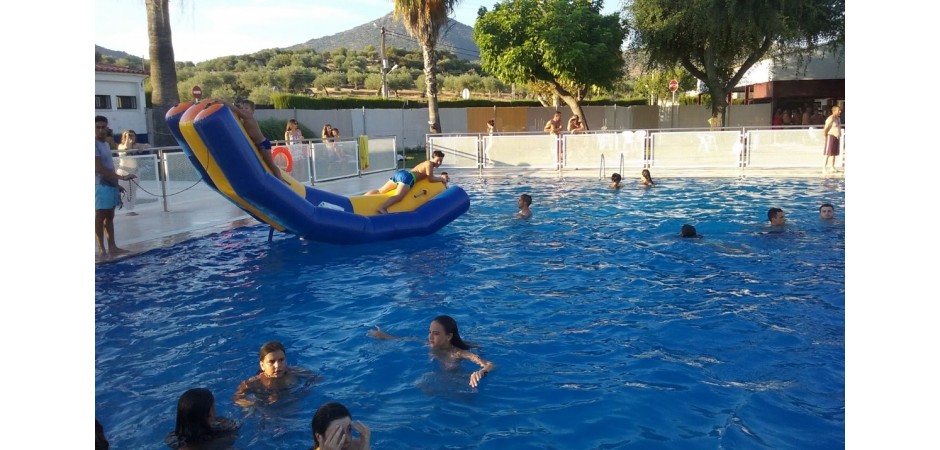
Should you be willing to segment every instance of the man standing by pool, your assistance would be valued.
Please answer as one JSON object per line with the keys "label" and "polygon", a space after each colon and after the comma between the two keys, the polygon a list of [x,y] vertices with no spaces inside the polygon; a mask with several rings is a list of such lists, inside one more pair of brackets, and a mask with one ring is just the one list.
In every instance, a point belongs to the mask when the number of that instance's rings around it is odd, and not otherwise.
{"label": "man standing by pool", "polygon": [[364,195],[377,195],[384,194],[396,188],[395,194],[387,199],[378,209],[379,214],[387,214],[389,207],[401,201],[417,181],[427,178],[429,181],[445,183],[449,181],[448,175],[444,174],[440,177],[434,176],[433,169],[441,165],[445,154],[439,150],[432,151],[432,158],[417,165],[412,170],[401,169],[396,171],[394,175],[379,189],[374,189],[369,191]]}
{"label": "man standing by pool", "polygon": [[[95,232],[99,255],[109,254],[113,256],[127,253],[127,251],[118,247],[115,241],[113,220],[115,213],[115,208],[120,202],[120,195],[124,192],[124,188],[119,186],[118,180],[127,181],[137,177],[133,174],[121,176],[116,173],[110,147],[107,141],[109,131],[107,118],[98,114],[95,119]],[[105,247],[104,233],[107,233],[108,248]]]}

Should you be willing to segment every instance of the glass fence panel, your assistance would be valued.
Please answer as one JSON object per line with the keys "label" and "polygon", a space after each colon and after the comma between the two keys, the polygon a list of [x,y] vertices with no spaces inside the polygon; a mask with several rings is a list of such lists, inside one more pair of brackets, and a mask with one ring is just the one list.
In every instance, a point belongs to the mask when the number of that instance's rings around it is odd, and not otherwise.
{"label": "glass fence panel", "polygon": [[678,132],[652,132],[651,154],[652,166],[662,168],[718,168],[739,167],[740,161],[740,155],[743,148],[741,141],[741,132],[737,130],[731,131],[700,131]]}
{"label": "glass fence panel", "polygon": [[471,135],[469,136],[435,136],[428,139],[430,151],[441,150],[445,155],[443,166],[451,168],[478,168],[478,135]]}
{"label": "glass fence panel", "polygon": [[396,149],[396,139],[393,137],[386,137],[382,138],[370,138],[368,141],[368,167],[363,167],[361,172],[365,174],[397,168]]}
{"label": "glass fence panel", "polygon": [[821,128],[811,128],[807,129],[775,130],[751,130],[748,134],[748,167],[763,168],[794,167],[821,167],[825,158],[824,152],[825,140]]}
{"label": "glass fence panel", "polygon": [[507,168],[511,167],[544,168],[555,169],[557,164],[556,159],[562,141],[553,136],[541,135],[531,135],[483,136],[483,144],[485,157],[484,162],[484,168]]}

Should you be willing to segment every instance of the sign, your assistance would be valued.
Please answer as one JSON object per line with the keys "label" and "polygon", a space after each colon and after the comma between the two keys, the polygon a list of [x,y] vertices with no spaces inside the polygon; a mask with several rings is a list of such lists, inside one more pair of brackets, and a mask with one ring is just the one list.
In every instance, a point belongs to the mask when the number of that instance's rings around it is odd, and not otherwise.
{"label": "sign", "polygon": [[672,79],[669,83],[669,90],[673,92],[676,92],[678,89],[679,84],[677,80],[676,79]]}
{"label": "sign", "polygon": [[193,97],[197,100],[201,98],[202,92],[201,88],[198,86],[194,86],[192,89],[192,93]]}

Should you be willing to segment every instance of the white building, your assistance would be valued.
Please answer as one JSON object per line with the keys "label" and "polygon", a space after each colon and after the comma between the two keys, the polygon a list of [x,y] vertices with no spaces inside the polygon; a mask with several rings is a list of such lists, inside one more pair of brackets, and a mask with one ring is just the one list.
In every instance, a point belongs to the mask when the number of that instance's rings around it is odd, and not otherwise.
{"label": "white building", "polygon": [[140,142],[149,142],[149,130],[147,118],[144,88],[144,80],[150,75],[146,72],[138,69],[134,69],[95,63],[95,87],[96,115],[101,115],[108,118],[110,128],[114,131],[116,143],[120,141],[120,135],[123,130],[130,129],[135,131]]}

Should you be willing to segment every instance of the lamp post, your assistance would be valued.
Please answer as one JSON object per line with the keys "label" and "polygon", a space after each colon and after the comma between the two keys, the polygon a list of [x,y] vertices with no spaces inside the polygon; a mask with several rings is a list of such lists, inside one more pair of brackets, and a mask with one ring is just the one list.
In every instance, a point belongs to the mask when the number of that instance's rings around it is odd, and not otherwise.
{"label": "lamp post", "polygon": [[386,29],[383,25],[381,28],[381,43],[382,73],[382,89],[383,99],[388,100],[387,72],[388,73],[387,67],[386,50],[385,41]]}

